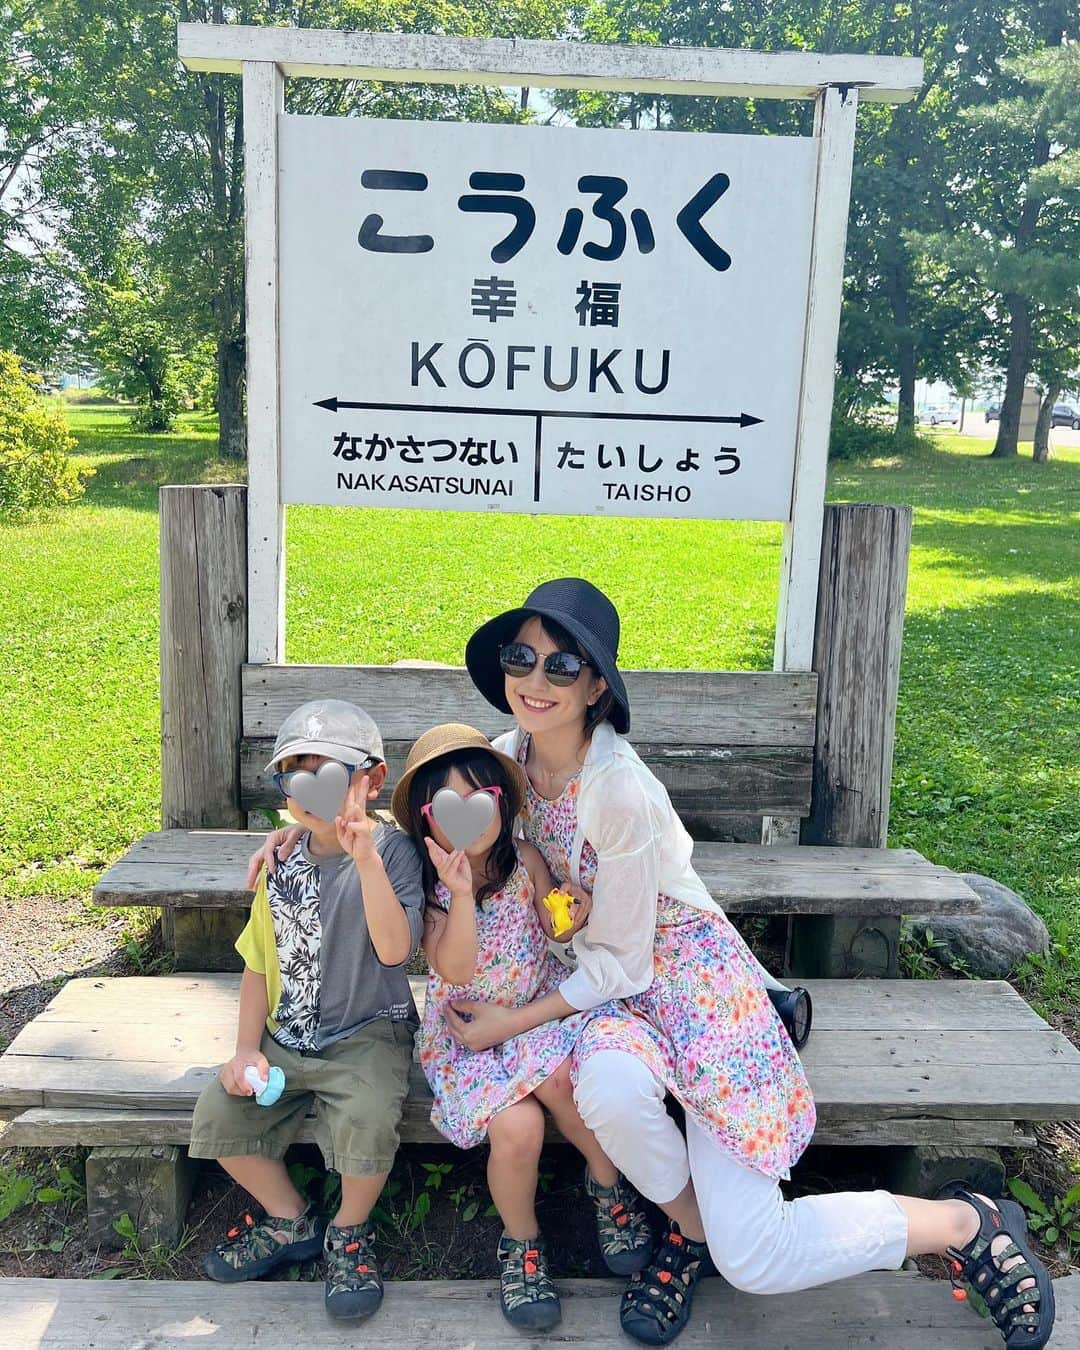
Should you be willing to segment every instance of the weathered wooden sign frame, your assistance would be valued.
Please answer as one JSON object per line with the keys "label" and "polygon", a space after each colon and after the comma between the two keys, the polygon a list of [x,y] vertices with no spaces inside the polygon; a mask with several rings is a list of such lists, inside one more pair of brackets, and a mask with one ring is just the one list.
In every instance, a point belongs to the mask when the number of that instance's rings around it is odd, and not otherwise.
{"label": "weathered wooden sign frame", "polygon": [[734,97],[814,99],[814,137],[818,146],[808,301],[790,514],[784,528],[774,669],[811,670],[826,471],[856,117],[858,101],[898,103],[912,100],[922,83],[923,63],[915,58],[667,47],[647,47],[221,25],[179,24],[178,55],[190,69],[240,74],[244,84],[249,485],[248,502],[249,662],[272,663],[284,660],[284,515],[280,485],[278,258],[278,117],[284,110],[284,78],[307,77],[564,88]]}

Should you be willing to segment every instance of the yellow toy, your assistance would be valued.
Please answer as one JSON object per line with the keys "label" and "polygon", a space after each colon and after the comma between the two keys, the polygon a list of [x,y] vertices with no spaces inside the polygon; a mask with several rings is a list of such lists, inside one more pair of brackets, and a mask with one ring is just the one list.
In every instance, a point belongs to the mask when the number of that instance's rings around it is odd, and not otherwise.
{"label": "yellow toy", "polygon": [[557,938],[573,928],[574,921],[570,911],[575,899],[573,895],[555,888],[543,898],[542,902],[551,916],[553,932]]}

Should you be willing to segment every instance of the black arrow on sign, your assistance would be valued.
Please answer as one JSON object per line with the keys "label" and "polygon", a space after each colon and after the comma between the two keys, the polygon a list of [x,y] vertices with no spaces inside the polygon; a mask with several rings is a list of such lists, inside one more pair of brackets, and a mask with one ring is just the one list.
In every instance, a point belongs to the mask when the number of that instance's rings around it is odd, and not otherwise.
{"label": "black arrow on sign", "polygon": [[390,410],[473,414],[480,413],[500,415],[610,420],[637,420],[671,422],[736,424],[743,428],[762,423],[763,419],[744,412],[737,415],[696,415],[653,413],[633,413],[503,408],[349,401],[332,396],[315,402],[314,405],[332,412],[342,409]]}

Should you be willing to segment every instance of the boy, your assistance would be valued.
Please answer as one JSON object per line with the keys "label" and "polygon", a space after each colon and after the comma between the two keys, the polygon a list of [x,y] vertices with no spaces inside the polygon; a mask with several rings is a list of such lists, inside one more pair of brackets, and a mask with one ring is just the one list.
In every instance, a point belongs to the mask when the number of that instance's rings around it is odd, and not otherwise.
{"label": "boy", "polygon": [[[236,1053],[199,1097],[192,1126],[191,1156],[213,1158],[261,1204],[267,1215],[257,1224],[249,1214],[204,1261],[209,1277],[227,1282],[257,1278],[280,1264],[326,1254],[326,1310],[335,1318],[365,1318],[377,1309],[384,1293],[366,1222],[393,1163],[418,1018],[404,967],[422,935],[421,861],[409,836],[366,816],[367,801],[376,797],[387,773],[381,737],[371,717],[354,704],[323,698],[299,707],[281,724],[269,766],[294,818],[308,833],[270,879],[262,873],[247,925],[235,944],[243,959]],[[326,1229],[290,1181],[283,1159],[313,1097],[319,1121],[319,1140],[327,1166],[341,1173],[341,1207]],[[258,1106],[243,1070],[252,1065],[264,1081],[272,1064],[285,1073],[285,1091],[273,1106]]]}

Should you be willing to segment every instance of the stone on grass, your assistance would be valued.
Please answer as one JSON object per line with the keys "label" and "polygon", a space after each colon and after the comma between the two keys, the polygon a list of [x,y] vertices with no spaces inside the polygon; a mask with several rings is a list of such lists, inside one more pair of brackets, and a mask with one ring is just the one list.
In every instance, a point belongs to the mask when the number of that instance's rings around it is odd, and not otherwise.
{"label": "stone on grass", "polygon": [[956,915],[912,915],[909,919],[913,935],[922,944],[929,928],[935,943],[944,943],[927,953],[943,967],[950,968],[954,962],[961,962],[968,972],[979,978],[1008,978],[1029,953],[1045,954],[1049,951],[1050,939],[1047,928],[1022,897],[995,880],[978,874],[961,874],[963,880],[979,895],[980,907],[976,913]]}

